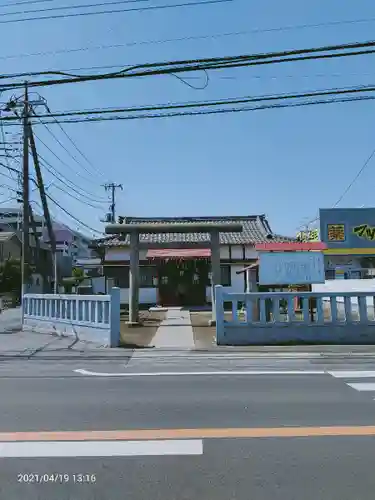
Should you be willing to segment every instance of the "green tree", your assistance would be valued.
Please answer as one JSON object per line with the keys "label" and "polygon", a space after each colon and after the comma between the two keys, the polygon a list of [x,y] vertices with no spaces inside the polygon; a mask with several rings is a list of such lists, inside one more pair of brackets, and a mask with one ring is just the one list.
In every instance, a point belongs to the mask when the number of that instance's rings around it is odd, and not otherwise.
{"label": "green tree", "polygon": [[[19,298],[21,294],[22,280],[22,270],[21,261],[17,259],[8,259],[0,264],[0,293],[7,294],[11,294],[15,297]],[[25,268],[26,277],[28,281],[31,279],[32,270],[30,266],[26,265]]]}
{"label": "green tree", "polygon": [[72,277],[76,279],[77,283],[78,284],[84,280],[85,278],[85,274],[83,269],[81,268],[73,268],[72,273]]}

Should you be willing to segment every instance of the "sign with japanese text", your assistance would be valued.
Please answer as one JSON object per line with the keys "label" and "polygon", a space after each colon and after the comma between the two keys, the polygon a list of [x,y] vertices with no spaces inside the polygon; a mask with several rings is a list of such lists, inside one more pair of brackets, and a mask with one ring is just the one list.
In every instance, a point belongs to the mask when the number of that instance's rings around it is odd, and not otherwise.
{"label": "sign with japanese text", "polygon": [[324,258],[322,252],[261,252],[259,259],[259,285],[295,285],[321,283],[325,283]]}

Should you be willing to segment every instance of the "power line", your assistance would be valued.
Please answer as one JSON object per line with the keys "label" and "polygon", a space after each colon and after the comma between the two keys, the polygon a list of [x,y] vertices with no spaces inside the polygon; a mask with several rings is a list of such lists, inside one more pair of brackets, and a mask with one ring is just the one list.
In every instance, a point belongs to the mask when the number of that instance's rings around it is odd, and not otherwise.
{"label": "power line", "polygon": [[[279,62],[272,59],[281,57],[305,55],[306,54],[318,54],[321,52],[334,52],[338,51],[371,48],[375,46],[375,40],[367,40],[363,42],[355,42],[289,50],[265,52],[251,54],[242,54],[234,56],[223,56],[207,58],[180,60],[163,61],[148,63],[139,63],[122,67],[119,71],[97,75],[98,74],[88,75],[80,75],[72,74],[58,70],[49,70],[29,72],[17,73],[2,75],[0,79],[6,79],[19,77],[26,78],[37,76],[49,76],[54,75],[83,78],[109,77],[123,74],[134,70],[145,69],[166,68],[170,71],[176,72],[180,66],[189,68],[184,71],[191,69],[196,70],[196,65],[211,64],[215,69],[217,64],[228,64],[252,61],[260,61],[270,59],[274,62]],[[348,55],[353,55],[349,51]],[[209,67],[205,69],[211,69],[211,65]],[[358,54],[355,51],[354,55]],[[299,59],[292,59],[298,61]]]}
{"label": "power line", "polygon": [[70,193],[69,190],[64,189],[59,186],[55,184],[54,187],[60,191],[67,195],[76,201],[86,206],[90,206],[92,208],[102,211],[103,209],[104,208],[97,205],[95,205],[88,201],[80,199]]}
{"label": "power line", "polygon": [[77,17],[98,15],[111,14],[117,14],[127,12],[135,12],[148,11],[194,6],[199,6],[231,2],[234,0],[206,0],[204,1],[195,1],[187,3],[161,5],[146,7],[123,9],[114,9],[82,13],[84,12],[75,13],[60,14],[44,16],[21,18],[5,20],[0,20],[0,24],[7,24],[23,22],[61,19]]}
{"label": "power line", "polygon": [[30,13],[39,13],[56,11],[65,10],[98,7],[110,5],[122,4],[135,3],[147,2],[150,0],[113,0],[109,2],[89,4],[75,4],[67,6],[62,6],[46,8],[41,9],[25,10],[21,11],[1,13],[1,17],[12,15],[22,15]]}
{"label": "power line", "polygon": [[[365,101],[374,100],[375,96],[368,95],[360,96],[344,96],[349,93],[371,92],[375,91],[375,87],[358,87],[360,88],[342,89],[334,89],[327,91],[312,92],[303,94],[286,94],[256,97],[254,98],[239,98],[235,100],[226,100],[211,102],[182,103],[175,105],[154,106],[138,108],[128,108],[104,110],[78,111],[57,114],[61,118],[57,121],[55,114],[54,121],[46,121],[45,123],[52,124],[112,121],[161,118],[168,118],[180,116],[197,116],[211,114],[220,114],[283,108],[335,103],[341,103],[357,101]],[[208,109],[193,109],[193,111],[184,111],[183,108],[206,107],[228,106],[230,104],[238,104],[264,102],[278,100],[285,101],[292,99],[311,97],[317,97],[319,96],[330,97],[330,99],[309,100],[300,102],[267,104],[253,107],[246,106],[230,108]],[[132,112],[127,116],[91,116],[96,114],[105,115],[108,110],[112,115],[116,112]],[[164,113],[145,114],[146,109],[152,111],[169,111]],[[11,126],[15,124],[8,122],[13,120],[7,118],[4,126]],[[41,114],[38,118],[44,118]],[[343,97],[334,97],[338,95]]]}
{"label": "power line", "polygon": [[[93,173],[75,157],[65,146],[58,138],[50,129],[47,124],[43,123],[39,118],[39,123],[42,123],[49,133],[55,140],[64,150],[73,160],[76,164],[82,168],[92,177]],[[73,145],[84,158],[89,162],[82,152],[80,151],[74,142],[68,135],[60,124],[58,124],[60,128]],[[99,174],[99,177],[102,177],[102,174]]]}
{"label": "power line", "polygon": [[[245,67],[249,66],[290,62],[313,60],[374,54],[375,41],[353,43],[301,49],[285,51],[210,58],[182,60],[140,64],[124,68],[119,71],[110,73],[86,75],[71,74],[56,70],[50,71],[4,75],[0,78],[5,79],[21,77],[25,78],[37,76],[60,75],[65,78],[31,81],[28,86],[33,87],[56,85],[71,83],[79,83],[89,81],[162,75],[187,72]],[[19,88],[24,84],[18,83],[8,83],[0,85],[1,91]]]}
{"label": "power line", "polygon": [[[266,101],[289,100],[317,97],[352,94],[359,94],[367,92],[375,92],[375,85],[369,85],[367,86],[360,86],[341,88],[334,88],[310,91],[301,93],[292,93],[268,95],[264,95],[252,97],[246,96],[225,98],[220,100],[175,102],[168,104],[132,107],[112,108],[100,108],[88,110],[59,112],[47,115],[34,115],[38,120],[39,123],[46,124],[41,119],[52,118],[58,123],[60,123],[56,118],[62,118],[80,116],[102,115],[118,113],[135,113],[155,111],[168,111],[181,109],[198,108],[225,106],[236,104],[245,104],[262,102]],[[3,121],[12,121],[13,117],[6,117]],[[55,123],[51,121],[47,123]]]}
{"label": "power line", "polygon": [[167,118],[187,116],[197,116],[221,114],[256,111],[271,109],[276,109],[298,107],[322,104],[343,103],[358,101],[365,101],[374,100],[375,96],[361,96],[359,97],[351,97],[331,99],[311,101],[290,103],[285,103],[268,104],[254,107],[248,106],[230,108],[186,111],[179,111],[160,114],[145,114],[125,116],[95,117],[59,120],[59,123],[80,123],[93,122],[116,121],[131,120],[146,119]]}
{"label": "power line", "polygon": [[0,8],[2,8],[11,7],[19,5],[26,5],[33,4],[51,2],[55,0],[23,0],[25,1],[14,2],[2,4],[1,3]]}
{"label": "power line", "polygon": [[375,154],[375,149],[374,149],[366,160],[358,171],[354,178],[352,180],[348,185],[344,191],[333,206],[333,208],[337,207],[361,175],[368,165],[374,156]]}
{"label": "power line", "polygon": [[103,234],[103,232],[99,231],[88,225],[84,223],[79,219],[74,216],[57,202],[57,201],[48,194],[46,192],[46,197],[50,199],[50,201],[51,201],[67,215],[77,222],[82,226],[98,234]]}
{"label": "power line", "polygon": [[[369,164],[371,160],[375,155],[375,149],[374,149],[365,161],[354,177],[337,200],[332,207],[332,208],[336,208],[341,202],[352,187]],[[313,219],[309,220],[306,224],[309,225],[314,223],[320,220],[319,214],[318,216]]]}
{"label": "power line", "polygon": [[[96,182],[91,179],[92,178],[87,178],[83,176],[67,163],[48,146],[39,136],[34,133],[34,135],[38,140],[56,159],[60,161],[60,163],[66,167],[70,170],[76,175],[78,175],[81,179],[85,181],[96,185]],[[86,191],[90,196],[94,196],[93,194]],[[44,126],[46,124],[42,122]]]}
{"label": "power line", "polygon": [[[100,172],[98,168],[94,165],[82,151],[71,137],[65,130],[61,124],[55,120],[55,121],[58,125],[60,129],[64,134],[76,150],[87,163],[100,175],[98,176],[102,176],[102,172]],[[51,113],[50,110],[49,113]]]}
{"label": "power line", "polygon": [[[147,40],[132,41],[119,44],[114,44],[80,47],[68,49],[59,49],[51,51],[44,51],[29,53],[22,53],[4,56],[0,56],[0,60],[30,57],[34,57],[56,55],[70,53],[91,51],[112,49],[130,47],[141,45],[146,45],[163,44],[212,39],[241,36],[252,34],[256,34],[297,30],[306,29],[312,29],[324,27],[332,27],[342,25],[346,25],[362,23],[371,23],[375,22],[375,18],[364,18],[360,19],[336,21],[332,21],[312,24],[307,24],[255,29],[249,30],[244,30],[212,34],[187,36],[174,38]],[[41,1],[54,1],[52,0],[38,0]]]}
{"label": "power line", "polygon": [[73,184],[70,180],[65,177],[54,168],[42,155],[38,154],[40,161],[41,165],[52,175],[57,179],[64,185],[69,189],[91,202],[98,203],[108,203],[108,200],[104,201],[92,199],[89,192],[89,196],[78,190]]}

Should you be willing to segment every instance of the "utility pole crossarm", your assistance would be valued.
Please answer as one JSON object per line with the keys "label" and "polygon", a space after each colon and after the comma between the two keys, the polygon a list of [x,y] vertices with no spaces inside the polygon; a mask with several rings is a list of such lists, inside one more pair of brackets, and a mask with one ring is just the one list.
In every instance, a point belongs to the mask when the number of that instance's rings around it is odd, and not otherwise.
{"label": "utility pole crossarm", "polygon": [[116,222],[116,189],[120,189],[123,190],[123,184],[108,183],[103,185],[106,191],[110,191],[111,193],[110,217],[110,221],[107,220],[107,222],[111,222],[113,224],[117,223]]}

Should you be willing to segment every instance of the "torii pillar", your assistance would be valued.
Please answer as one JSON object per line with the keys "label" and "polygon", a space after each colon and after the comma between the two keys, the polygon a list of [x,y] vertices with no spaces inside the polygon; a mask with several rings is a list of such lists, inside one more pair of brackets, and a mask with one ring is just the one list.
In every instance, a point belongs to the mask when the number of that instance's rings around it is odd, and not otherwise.
{"label": "torii pillar", "polygon": [[[139,323],[139,234],[146,234],[171,233],[210,233],[212,284],[214,286],[221,284],[220,253],[220,232],[242,232],[242,225],[230,223],[198,223],[179,223],[173,224],[169,223],[153,224],[113,224],[106,226],[105,230],[106,234],[115,234],[130,235],[130,262],[129,285],[129,326],[137,326]],[[193,245],[187,245],[189,249]]]}

